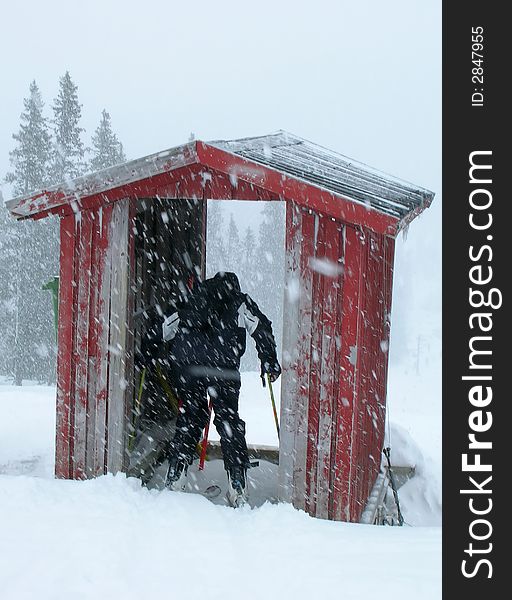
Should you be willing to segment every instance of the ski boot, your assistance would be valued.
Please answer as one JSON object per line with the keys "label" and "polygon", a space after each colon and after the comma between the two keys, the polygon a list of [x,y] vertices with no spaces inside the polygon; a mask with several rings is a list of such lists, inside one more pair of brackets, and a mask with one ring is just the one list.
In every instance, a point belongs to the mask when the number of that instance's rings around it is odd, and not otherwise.
{"label": "ski boot", "polygon": [[240,465],[235,467],[231,467],[228,471],[228,489],[226,495],[228,502],[232,507],[237,508],[244,506],[247,502],[246,479],[246,469]]}
{"label": "ski boot", "polygon": [[184,491],[187,478],[188,462],[179,457],[169,457],[169,464],[165,486],[172,491]]}

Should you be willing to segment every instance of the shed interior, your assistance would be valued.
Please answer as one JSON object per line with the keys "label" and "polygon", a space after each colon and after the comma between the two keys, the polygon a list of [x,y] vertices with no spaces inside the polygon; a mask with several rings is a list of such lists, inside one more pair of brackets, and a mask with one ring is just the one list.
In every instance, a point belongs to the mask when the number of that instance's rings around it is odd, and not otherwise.
{"label": "shed interior", "polygon": [[138,199],[133,222],[133,265],[131,293],[133,300],[133,312],[134,384],[131,396],[131,414],[128,434],[129,474],[140,477],[146,482],[150,480],[156,467],[165,459],[165,445],[173,435],[179,400],[175,398],[170,387],[167,373],[169,364],[165,344],[159,348],[151,365],[146,369],[141,361],[142,340],[155,328],[160,326],[163,315],[168,316],[174,311],[174,307],[204,274],[205,254],[205,233],[203,200],[157,198]]}
{"label": "shed interior", "polygon": [[[138,477],[151,487],[162,487],[165,474],[166,445],[174,434],[179,399],[174,397],[168,375],[168,349],[164,343],[157,352],[149,368],[145,369],[140,357],[143,338],[151,333],[151,329],[160,326],[163,317],[172,314],[174,307],[198,281],[206,276],[206,201],[157,197],[137,200],[133,218],[133,263],[131,292],[134,318],[133,323],[134,381],[128,400],[131,404],[127,430],[127,474]],[[253,444],[249,444],[251,459],[259,461],[259,469],[250,472],[249,483],[252,487],[251,503],[261,504],[268,500],[277,500],[277,476],[278,448]],[[189,473],[189,490],[203,489],[213,482],[221,484],[224,477],[219,443],[210,439],[215,436],[210,428],[209,461],[204,473],[198,473],[197,461]],[[271,408],[265,404],[265,415],[271,420]],[[280,340],[282,331],[275,331],[276,339]],[[261,396],[268,395],[267,390],[261,389]],[[280,295],[275,301],[283,303]],[[251,349],[251,340],[246,346]],[[277,351],[281,359],[281,348]]]}

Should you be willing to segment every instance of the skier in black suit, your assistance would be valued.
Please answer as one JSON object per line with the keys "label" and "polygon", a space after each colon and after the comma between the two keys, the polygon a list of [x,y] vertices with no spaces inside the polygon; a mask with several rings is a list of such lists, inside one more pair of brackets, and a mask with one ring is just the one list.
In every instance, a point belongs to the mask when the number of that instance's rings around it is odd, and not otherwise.
{"label": "skier in black suit", "polygon": [[221,272],[199,284],[163,323],[160,340],[153,339],[152,344],[162,340],[170,343],[169,363],[172,386],[181,406],[176,425],[176,433],[170,445],[168,470],[166,484],[169,489],[177,490],[184,489],[188,467],[192,462],[203,430],[209,418],[207,395],[211,398],[214,414],[214,423],[220,436],[225,469],[229,480],[228,499],[235,507],[243,504],[247,497],[246,471],[249,466],[249,459],[245,437],[245,423],[238,415],[238,404],[241,381],[239,369],[241,358],[246,348],[246,330],[254,340],[260,361],[262,380],[268,374],[273,383],[281,373],[271,323],[249,296],[241,292],[237,275],[229,272]]}

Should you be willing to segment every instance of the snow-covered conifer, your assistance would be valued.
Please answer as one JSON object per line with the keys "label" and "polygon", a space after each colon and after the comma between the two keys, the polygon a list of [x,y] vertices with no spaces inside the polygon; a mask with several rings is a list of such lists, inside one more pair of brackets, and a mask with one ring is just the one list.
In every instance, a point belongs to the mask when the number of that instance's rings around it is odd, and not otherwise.
{"label": "snow-covered conifer", "polygon": [[[54,380],[55,354],[55,333],[53,325],[52,304],[48,292],[41,291],[41,286],[58,272],[58,249],[59,231],[56,219],[46,219],[36,222],[28,221],[16,223],[2,206],[0,246],[1,279],[4,283],[0,295],[0,336],[5,342],[0,363],[3,374],[12,375],[18,385],[25,378],[46,381]],[[5,178],[12,186],[13,195],[22,195],[49,185],[51,176],[51,139],[47,121],[43,115],[43,102],[37,85],[34,80],[30,86],[30,95],[25,100],[19,131],[12,136],[18,144],[10,154],[12,170]]]}
{"label": "snow-covered conifer", "polygon": [[10,160],[13,170],[6,175],[6,181],[13,186],[14,195],[22,195],[48,184],[50,177],[51,145],[51,139],[47,120],[43,115],[44,104],[38,86],[34,80],[30,85],[30,94],[24,101],[24,110],[21,115],[21,120],[19,131],[12,136],[17,143],[16,147],[10,152]]}
{"label": "snow-covered conifer", "polygon": [[97,171],[126,161],[122,145],[115,134],[112,129],[110,113],[103,109],[100,123],[92,137],[92,151],[93,155],[90,164],[90,171]]}
{"label": "snow-covered conifer", "polygon": [[226,253],[224,217],[221,201],[212,200],[208,202],[207,235],[207,265],[208,269],[207,276],[210,277],[219,271],[227,270],[226,259]]}
{"label": "snow-covered conifer", "polygon": [[238,272],[239,268],[242,248],[241,245],[238,227],[232,213],[231,213],[228,226],[226,246],[227,260],[227,270]]}
{"label": "snow-covered conifer", "polygon": [[82,106],[78,100],[78,87],[74,84],[68,71],[64,75],[59,81],[59,92],[52,107],[54,115],[53,121],[54,133],[54,140],[52,172],[53,181],[57,183],[80,176],[85,172],[85,149],[81,137],[84,129],[79,126]]}

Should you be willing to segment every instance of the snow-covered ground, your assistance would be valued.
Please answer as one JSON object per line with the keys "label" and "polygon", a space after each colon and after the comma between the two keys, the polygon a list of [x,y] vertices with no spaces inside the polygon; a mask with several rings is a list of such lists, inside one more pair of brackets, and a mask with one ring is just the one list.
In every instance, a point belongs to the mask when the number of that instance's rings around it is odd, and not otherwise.
{"label": "snow-covered ground", "polygon": [[[389,395],[391,419],[390,427],[393,463],[416,465],[416,476],[399,490],[407,527],[382,527],[320,521],[290,507],[263,501],[265,478],[275,475],[271,465],[264,463],[260,469],[251,470],[252,496],[260,499],[255,508],[233,509],[193,493],[175,493],[141,488],[137,480],[112,475],[85,482],[53,480],[55,388],[33,385],[13,387],[0,378],[0,582],[3,600],[38,599],[103,598],[128,600],[132,598],[229,599],[341,598],[363,600],[388,596],[398,600],[441,598],[440,427],[438,392],[413,370],[391,370]],[[240,415],[246,420],[248,442],[272,445],[277,443],[268,391],[261,387],[257,373],[243,374]],[[225,478],[220,461],[211,461],[203,474],[193,473],[189,489]]]}

